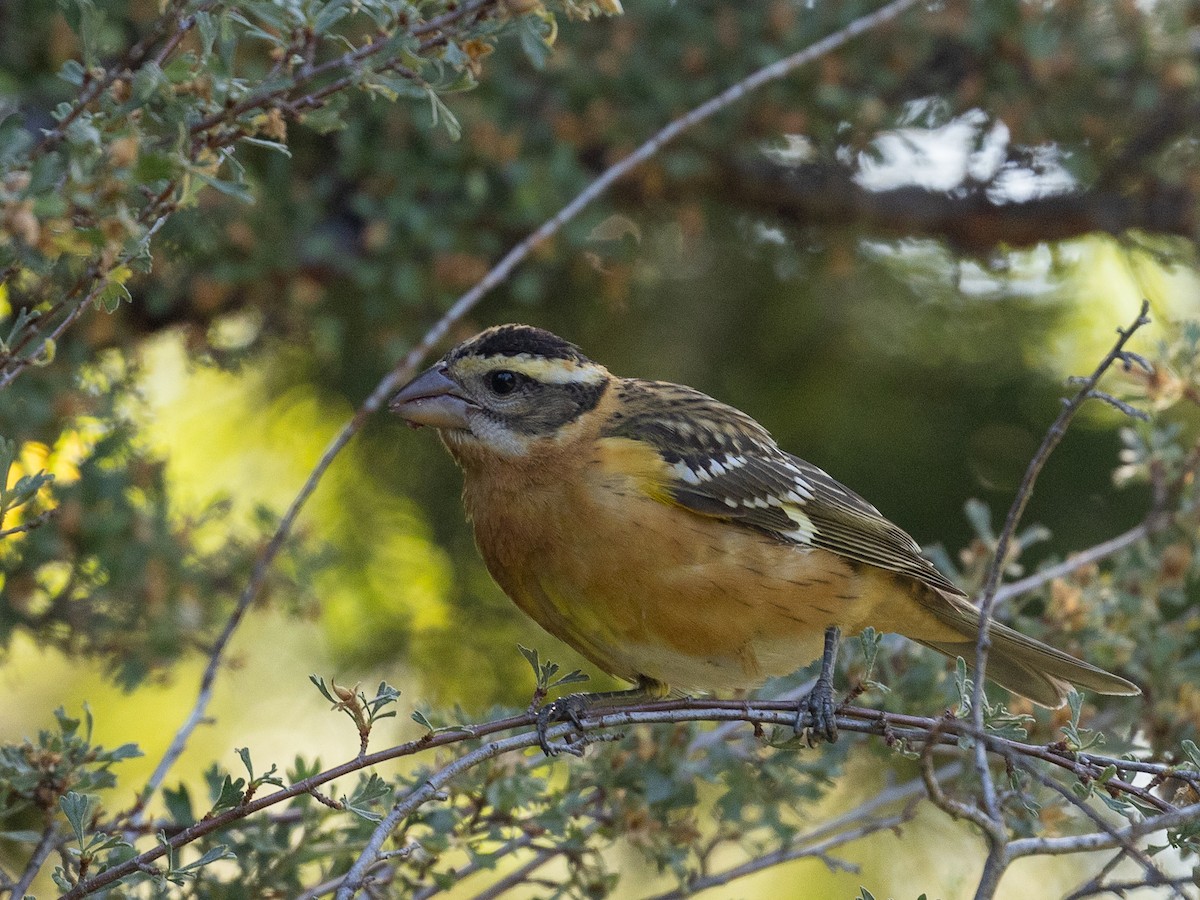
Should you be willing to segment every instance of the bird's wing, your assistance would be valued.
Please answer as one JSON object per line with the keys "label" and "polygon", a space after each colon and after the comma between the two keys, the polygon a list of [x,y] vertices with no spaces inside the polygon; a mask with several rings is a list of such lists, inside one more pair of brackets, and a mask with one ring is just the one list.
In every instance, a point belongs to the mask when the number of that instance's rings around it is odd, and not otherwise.
{"label": "bird's wing", "polygon": [[763,531],[797,545],[827,549],[846,558],[910,577],[953,595],[962,593],[921,554],[919,545],[866,500],[812,464],[782,451],[764,427],[743,412],[684,386],[626,380],[619,389],[635,396],[621,408],[638,410],[613,422],[607,434],[646,442],[655,448],[664,463],[664,482],[658,495],[695,513]]}

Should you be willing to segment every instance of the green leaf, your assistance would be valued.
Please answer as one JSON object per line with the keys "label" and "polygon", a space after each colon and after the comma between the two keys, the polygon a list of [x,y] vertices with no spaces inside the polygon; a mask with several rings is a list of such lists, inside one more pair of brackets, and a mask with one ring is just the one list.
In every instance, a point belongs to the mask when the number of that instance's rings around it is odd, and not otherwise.
{"label": "green leaf", "polygon": [[996,538],[992,525],[992,512],[987,504],[976,498],[970,498],[964,505],[964,510],[969,523],[977,536],[990,546],[995,544]]}
{"label": "green leaf", "polygon": [[346,128],[347,124],[343,116],[349,102],[346,94],[336,94],[326,100],[321,107],[303,113],[300,120],[305,125],[320,134],[327,134]]}
{"label": "green leaf", "polygon": [[121,761],[127,759],[138,758],[146,755],[136,743],[126,743],[111,751],[106,751],[106,757],[111,761]]}
{"label": "green leaf", "polygon": [[331,704],[337,705],[341,702],[333,696],[327,687],[323,678],[315,674],[310,674],[309,679],[320,692]]}
{"label": "green leaf", "polygon": [[59,799],[59,806],[72,828],[80,846],[84,846],[84,838],[98,801],[92,796],[70,791]]}
{"label": "green leaf", "polygon": [[247,204],[253,204],[255,199],[254,195],[250,189],[244,184],[214,177],[200,171],[193,169],[192,174],[205,184],[230,197],[238,200]]}
{"label": "green leaf", "polygon": [[250,780],[254,781],[254,772],[250,752],[248,748],[235,748],[235,751],[241,760],[249,775]]}
{"label": "green leaf", "polygon": [[46,152],[35,160],[30,172],[30,183],[27,189],[27,196],[40,194],[50,190],[59,182],[65,172],[66,164],[65,158],[58,150]]}
{"label": "green leaf", "polygon": [[65,62],[59,72],[59,77],[64,81],[73,86],[78,88],[82,86],[86,72],[85,68],[81,62],[74,59],[70,59]]}
{"label": "green leaf", "polygon": [[320,35],[326,33],[330,28],[344,17],[351,11],[349,0],[330,0],[317,14],[313,20],[311,26],[315,34]]}
{"label": "green leaf", "polygon": [[177,789],[163,788],[163,800],[172,821],[179,826],[188,827],[196,821],[189,792],[185,785],[181,784]]}
{"label": "green leaf", "polygon": [[523,16],[516,22],[516,28],[521,48],[532,65],[540,71],[544,69],[553,49],[546,39],[541,28],[543,23],[535,16]]}
{"label": "green leaf", "polygon": [[6,162],[21,155],[34,144],[34,139],[25,127],[25,122],[21,115],[14,114],[4,116],[0,121],[0,162]]}
{"label": "green leaf", "polygon": [[518,649],[530,665],[536,678],[540,679],[541,671],[538,650],[528,648],[518,643]]}
{"label": "green leaf", "polygon": [[290,149],[286,144],[276,141],[253,137],[246,136],[239,139],[244,143],[260,146],[282,153],[286,158],[291,158],[292,154]]}
{"label": "green leaf", "polygon": [[868,626],[859,635],[860,644],[863,654],[866,673],[865,677],[869,678],[874,668],[882,635],[872,627]]}
{"label": "green leaf", "polygon": [[435,128],[440,121],[450,138],[455,141],[461,138],[462,131],[461,126],[457,118],[431,87],[427,90],[430,101],[432,124]]}
{"label": "green leaf", "polygon": [[412,720],[421,726],[425,728],[431,733],[436,730],[434,726],[426,716],[419,710],[415,710],[411,715]]}
{"label": "green leaf", "polygon": [[122,282],[109,281],[96,296],[94,303],[95,309],[103,309],[109,313],[115,312],[122,301],[133,303],[130,292]]}
{"label": "green leaf", "polygon": [[224,809],[233,808],[242,805],[246,783],[243,779],[233,780],[230,776],[226,775],[221,785],[219,793],[211,811],[216,812]]}
{"label": "green leaf", "polygon": [[553,688],[571,684],[582,683],[589,681],[591,677],[577,669],[555,680],[549,687]]}
{"label": "green leaf", "polygon": [[1184,752],[1193,766],[1200,770],[1200,749],[1195,742],[1189,739],[1185,739],[1181,745]]}
{"label": "green leaf", "polygon": [[21,843],[38,844],[42,838],[42,833],[35,831],[0,831],[0,839]]}
{"label": "green leaf", "polygon": [[224,845],[217,845],[203,854],[199,859],[176,870],[177,873],[193,873],[203,867],[220,860],[236,860],[237,856]]}

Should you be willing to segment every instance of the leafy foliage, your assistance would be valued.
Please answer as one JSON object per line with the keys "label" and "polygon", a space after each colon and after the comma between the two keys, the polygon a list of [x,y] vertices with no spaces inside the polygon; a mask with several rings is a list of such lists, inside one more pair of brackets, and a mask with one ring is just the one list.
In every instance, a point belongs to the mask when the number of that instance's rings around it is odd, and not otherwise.
{"label": "leafy foliage", "polygon": [[[158,339],[179,340],[190,366],[259,371],[263,404],[359,397],[495,259],[672,116],[866,10],[863,4],[641,2],[601,27],[588,19],[622,11],[615,1],[169,0],[161,4],[20,0],[0,6],[0,567],[0,648],[20,634],[101,663],[123,687],[161,676],[186,652],[212,653],[213,637],[240,605],[280,516],[273,505],[240,520],[237,495],[182,510],[168,459],[146,439],[145,357]],[[293,896],[344,877],[394,805],[469,757],[448,787],[404,816],[369,874],[379,888],[417,897],[519,874],[552,896],[602,898],[623,884],[616,861],[635,854],[683,894],[736,876],[728,857],[768,865],[805,857],[845,869],[831,848],[906,821],[936,749],[1001,747],[1009,771],[1003,824],[1014,839],[1095,833],[1094,811],[1132,823],[1199,800],[1200,642],[1195,607],[1200,325],[1169,328],[1150,370],[1133,364],[1115,392],[1153,418],[1122,430],[1117,484],[1133,486],[1117,513],[1152,505],[1144,528],[1116,552],[1064,569],[1000,606],[1022,630],[1145,684],[1148,702],[1107,705],[1102,719],[1081,695],[1055,713],[984,697],[982,732],[970,730],[972,687],[965,664],[950,674],[920,650],[867,630],[844,669],[871,740],[810,752],[779,708],[746,704],[746,726],[675,719],[587,733],[584,763],[562,767],[531,752],[494,752],[501,731],[531,724],[486,700],[525,701],[532,668],[535,701],[587,677],[515,642],[531,642],[474,563],[454,585],[435,584],[444,622],[416,624],[420,611],[385,604],[326,624],[354,666],[403,654],[437,691],[470,675],[476,712],[411,709],[420,737],[381,749],[377,723],[398,716],[401,691],[382,681],[374,695],[313,675],[317,690],[354,724],[360,755],[331,770],[314,757],[256,766],[243,746],[234,772],[210,766],[201,792],[180,783],[114,813],[115,764],[140,752],[93,745],[91,713],[0,749],[0,839],[38,870],[58,850],[57,887],[78,896],[94,878],[125,872],[97,890],[149,896]],[[506,310],[569,321],[617,359],[652,355],[659,372],[736,396],[756,372],[762,406],[820,426],[860,475],[879,474],[878,434],[904,435],[923,472],[882,472],[876,487],[929,507],[927,525],[954,545],[950,510],[968,479],[990,495],[966,504],[967,548],[938,560],[966,590],[978,591],[999,542],[992,506],[1007,495],[943,433],[940,409],[898,394],[936,398],[952,379],[994,420],[1042,428],[1036,404],[1059,390],[1023,360],[1061,321],[1045,299],[1070,296],[1107,241],[1085,253],[1065,241],[1093,231],[1117,236],[1123,262],[1159,275],[1194,257],[1199,91],[1189,4],[967,2],[901,18],[871,41],[799,72],[654,156],[601,208],[565,227],[507,287]],[[361,571],[384,530],[410,541],[391,570],[414,574],[432,542],[468,544],[438,465],[367,431],[335,545],[308,540],[270,567],[262,597],[310,615],[330,595],[336,562]],[[1004,574],[1019,580],[1078,545],[1080,513],[1068,533],[1035,524],[1016,535]],[[829,791],[859,764],[897,777],[833,826],[813,824]],[[948,323],[947,308],[1030,293],[1017,327],[983,302]],[[417,498],[394,518],[366,514],[386,490]],[[994,383],[950,365],[948,347],[967,348]],[[1195,819],[1168,829],[1169,846],[1196,853]],[[1052,777],[1013,762],[1032,746],[1060,768]],[[949,794],[974,798],[974,776],[940,769]],[[1080,436],[1089,471],[1109,447],[1100,431]],[[961,164],[950,182],[932,150],[953,145]],[[835,420],[865,421],[875,436],[835,431]],[[391,755],[415,758],[410,768],[373,768]],[[801,429],[781,442],[808,446],[817,436]],[[795,695],[796,678],[768,689]]]}

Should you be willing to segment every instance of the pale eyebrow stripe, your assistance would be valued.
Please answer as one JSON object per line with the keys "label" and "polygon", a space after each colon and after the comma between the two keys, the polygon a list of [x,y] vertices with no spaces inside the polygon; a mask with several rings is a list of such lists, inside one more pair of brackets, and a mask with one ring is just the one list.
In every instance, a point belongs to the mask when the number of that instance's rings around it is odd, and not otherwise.
{"label": "pale eyebrow stripe", "polygon": [[506,368],[547,384],[596,384],[609,376],[603,367],[593,364],[580,364],[569,360],[540,358],[529,354],[497,355],[460,361],[459,365],[470,371],[490,371],[499,368]]}

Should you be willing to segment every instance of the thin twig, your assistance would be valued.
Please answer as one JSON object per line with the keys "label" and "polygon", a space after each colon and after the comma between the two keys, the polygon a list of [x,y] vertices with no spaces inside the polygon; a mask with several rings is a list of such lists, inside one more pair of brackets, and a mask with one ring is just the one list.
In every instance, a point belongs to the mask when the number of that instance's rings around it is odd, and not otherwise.
{"label": "thin twig", "polygon": [[25,522],[7,529],[0,530],[0,539],[17,534],[31,531],[47,523],[57,513],[57,509],[50,509],[43,512]]}
{"label": "thin twig", "polygon": [[1124,850],[1118,850],[1101,868],[1092,878],[1085,882],[1063,900],[1070,900],[1075,897],[1093,895],[1096,891],[1080,893],[1091,887],[1100,885],[1119,865],[1126,857]]}
{"label": "thin twig", "polygon": [[[508,891],[528,881],[533,873],[558,857],[575,850],[564,846],[557,846],[543,849],[527,862],[473,896],[470,900],[493,900]],[[599,828],[599,822],[593,822],[580,830],[580,837],[586,840]]]}
{"label": "thin twig", "polygon": [[[926,790],[922,780],[915,779],[885,790],[853,810],[793,840],[788,846],[717,873],[695,878],[682,889],[676,889],[656,896],[647,900],[677,900],[792,860],[814,856],[824,858],[828,851],[872,833],[897,827],[911,817],[910,811],[862,824],[862,820],[871,818],[884,808],[915,799]],[[937,770],[936,777],[940,779],[955,777],[961,772],[961,764],[954,763]]]}
{"label": "thin twig", "polygon": [[58,840],[58,833],[55,823],[46,826],[36,847],[19,880],[12,889],[11,900],[22,900],[47,859],[56,847]]}
{"label": "thin twig", "polygon": [[[1115,362],[1122,360],[1125,345],[1135,332],[1148,322],[1148,303],[1143,301],[1137,316],[1127,329],[1118,329],[1118,340],[1089,376],[1081,380],[1079,391],[1069,400],[1065,400],[1059,415],[1049,429],[1027,468],[997,540],[993,558],[988,568],[980,600],[980,621],[976,644],[971,716],[976,732],[984,731],[984,684],[990,643],[989,629],[1000,580],[1007,562],[1009,547],[1038,478],[1049,457],[1065,435],[1067,428],[1080,408],[1094,396],[1097,383]],[[1003,821],[990,769],[987,748],[976,741],[974,757],[981,786],[984,813],[1002,829]],[[991,891],[985,891],[982,882],[976,898],[992,897],[999,874],[996,870],[1010,856],[997,849],[996,841],[1002,840],[995,828],[985,831],[993,845],[984,874]]]}
{"label": "thin twig", "polygon": [[1002,825],[984,811],[951,797],[944,792],[939,779],[933,767],[932,752],[941,737],[947,733],[951,719],[941,718],[925,739],[920,759],[923,784],[930,799],[934,804],[954,818],[961,818],[975,823],[989,838],[992,846],[1003,845],[1006,838]]}
{"label": "thin twig", "polygon": [[[1044,785],[1058,794],[1082,812],[1085,816],[1102,830],[1117,840],[1123,855],[1134,859],[1145,871],[1148,878],[1160,882],[1168,877],[1154,863],[1151,859],[1130,840],[1123,838],[1116,827],[1105,819],[1084,800],[1080,798],[1058,782],[1028,764],[1021,764],[1020,768]],[[1183,900],[1188,900],[1176,890],[1174,893]]]}
{"label": "thin twig", "polygon": [[1152,817],[1117,830],[1114,834],[1096,833],[1056,838],[1038,837],[1019,839],[1009,843],[1008,848],[1011,858],[1038,855],[1063,855],[1117,848],[1126,841],[1139,839],[1157,832],[1196,823],[1200,818],[1200,802]]}
{"label": "thin twig", "polygon": [[995,592],[995,603],[1000,604],[1036,590],[1050,582],[1067,576],[1083,568],[1117,553],[1145,539],[1169,524],[1169,518],[1160,516],[1146,521],[1113,538],[1074,554],[1062,562],[1044,568],[1024,578],[999,586]]}
{"label": "thin twig", "polygon": [[[707,749],[724,741],[738,728],[740,723],[729,722],[699,734],[689,743],[687,750],[688,755]],[[815,685],[816,679],[812,678],[776,696],[769,698],[773,700],[797,702],[808,695]]]}
{"label": "thin twig", "polygon": [[1064,900],[1080,900],[1084,898],[1108,894],[1123,898],[1136,891],[1142,896],[1140,892],[1149,887],[1167,886],[1172,888],[1177,895],[1187,897],[1182,888],[1196,886],[1196,879],[1194,875],[1177,876],[1137,881],[1117,882],[1104,883],[1098,880],[1089,881],[1065,897]]}
{"label": "thin twig", "polygon": [[906,812],[868,822],[830,838],[813,844],[802,842],[753,858],[744,863],[713,874],[693,879],[684,886],[656,895],[648,900],[682,900],[702,891],[727,884],[733,881],[785,863],[808,858],[820,859],[830,869],[858,873],[858,867],[850,863],[828,856],[829,851],[875,833],[898,828],[912,817]]}
{"label": "thin twig", "polygon": [[[511,840],[493,853],[487,855],[485,864],[483,857],[472,861],[453,873],[454,878],[456,883],[461,883],[465,879],[486,868],[491,868],[497,859],[503,858],[528,848],[535,839],[535,835],[532,831]],[[434,882],[415,891],[412,895],[412,900],[426,900],[444,891],[443,887]]]}
{"label": "thin twig", "polygon": [[503,283],[515,268],[541,244],[552,237],[616,181],[653,156],[671,140],[759,88],[836,49],[857,36],[889,21],[916,4],[918,0],[893,0],[888,4],[800,51],[758,71],[664,127],[631,154],[607,169],[562,209],[514,247],[473,287],[459,297],[402,360],[383,378],[325,450],[281,520],[256,563],[250,579],[220,636],[212,647],[194,705],[141,793],[133,814],[136,823],[145,804],[184,751],[192,733],[205,718],[215,680],[228,645],[248,609],[260,591],[272,562],[287,540],[298,515],[335,458],[391,394],[412,377],[429,353],[489,292]]}
{"label": "thin twig", "polygon": [[[9,356],[0,372],[0,390],[7,389],[20,374],[37,360],[46,356],[47,351],[84,312],[89,305],[97,301],[103,291],[109,286],[114,271],[129,264],[140,249],[125,253],[109,266],[106,271],[100,271],[96,262],[89,269],[89,273],[81,280],[81,284],[91,283],[91,290],[74,301],[74,306],[59,324],[41,342],[40,346],[32,353],[17,357]],[[160,215],[138,242],[139,247],[147,246],[153,237],[166,221],[166,215]],[[49,321],[55,311],[53,310],[39,319],[39,327],[30,334],[37,334],[45,322]],[[13,348],[15,353],[24,343],[24,339]]]}
{"label": "thin twig", "polygon": [[[345,876],[341,875],[327,880],[317,885],[297,896],[296,900],[313,900],[334,893],[344,881]],[[388,860],[379,859],[367,875],[372,875],[376,872],[389,866]]]}

